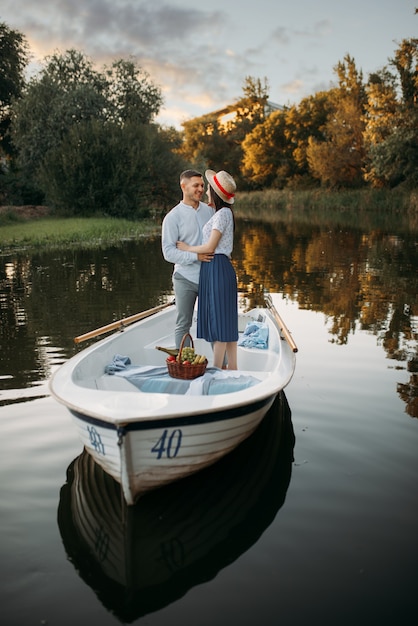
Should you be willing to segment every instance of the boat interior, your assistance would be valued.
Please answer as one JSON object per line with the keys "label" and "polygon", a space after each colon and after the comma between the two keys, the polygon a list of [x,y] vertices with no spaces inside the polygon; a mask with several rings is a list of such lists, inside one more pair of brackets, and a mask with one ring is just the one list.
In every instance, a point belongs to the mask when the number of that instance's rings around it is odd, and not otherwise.
{"label": "boat interior", "polygon": [[236,391],[252,386],[269,377],[277,368],[283,342],[271,318],[263,310],[254,310],[246,314],[239,315],[238,365],[239,370],[231,371],[213,368],[213,354],[211,344],[202,339],[196,339],[196,319],[194,319],[191,331],[195,353],[206,356],[208,362],[205,374],[194,380],[185,380],[173,378],[168,375],[166,362],[167,354],[156,347],[174,348],[174,331],[175,311],[171,314],[157,315],[145,320],[140,324],[125,328],[108,339],[93,346],[74,368],[73,375],[73,382],[82,387],[111,391],[131,391],[135,388],[141,392],[204,395],[211,395]]}

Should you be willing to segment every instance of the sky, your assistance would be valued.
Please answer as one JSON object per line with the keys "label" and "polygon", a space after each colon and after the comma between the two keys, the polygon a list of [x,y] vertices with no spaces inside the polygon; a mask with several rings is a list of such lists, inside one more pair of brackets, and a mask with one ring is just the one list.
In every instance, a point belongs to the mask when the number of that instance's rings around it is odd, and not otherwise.
{"label": "sky", "polygon": [[387,66],[402,39],[418,38],[417,0],[213,0],[209,3],[198,0],[32,0],[0,0],[0,21],[23,34],[28,41],[32,58],[30,70],[36,73],[49,55],[73,48],[83,53],[100,69],[116,60],[132,58],[148,73],[151,81],[161,89],[164,103],[156,122],[181,129],[184,121],[219,109],[238,100],[242,95],[245,78],[249,76],[267,82],[270,101],[280,105],[298,104],[304,97],[329,88],[337,82],[334,67],[349,54],[366,81],[369,74]]}

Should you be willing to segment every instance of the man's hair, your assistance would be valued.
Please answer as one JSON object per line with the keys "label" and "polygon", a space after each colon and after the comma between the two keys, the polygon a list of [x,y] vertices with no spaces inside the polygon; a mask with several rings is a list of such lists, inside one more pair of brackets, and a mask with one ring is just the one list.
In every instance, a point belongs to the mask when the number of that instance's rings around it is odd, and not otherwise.
{"label": "man's hair", "polygon": [[193,177],[199,177],[203,178],[202,174],[195,170],[190,169],[183,171],[180,175],[180,183],[185,179],[189,179]]}

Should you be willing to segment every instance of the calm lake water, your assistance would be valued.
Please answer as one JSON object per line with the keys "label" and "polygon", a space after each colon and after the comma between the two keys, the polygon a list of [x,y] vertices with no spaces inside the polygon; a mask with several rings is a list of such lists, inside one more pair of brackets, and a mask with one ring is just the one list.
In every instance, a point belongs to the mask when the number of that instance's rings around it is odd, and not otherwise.
{"label": "calm lake water", "polygon": [[[418,259],[417,232],[401,229],[396,219],[386,229],[317,224],[238,222],[234,255],[242,304],[247,307],[259,302],[267,289],[299,347],[295,376],[254,437],[229,457],[202,474],[145,497],[132,513],[129,533],[122,533],[116,501],[105,498],[91,520],[97,530],[97,545],[89,549],[77,533],[71,491],[78,480],[86,496],[107,478],[85,467],[86,459],[66,409],[49,397],[47,381],[58,366],[86,344],[75,346],[73,337],[171,298],[171,267],[161,257],[159,237],[102,249],[28,253],[23,251],[0,255],[0,623],[5,626],[120,624],[214,626],[238,625],[405,625],[417,611],[418,537],[418,418],[417,381]],[[99,556],[102,546],[113,546],[120,556],[120,570],[111,573]],[[147,556],[154,549],[160,556],[157,564]]]}

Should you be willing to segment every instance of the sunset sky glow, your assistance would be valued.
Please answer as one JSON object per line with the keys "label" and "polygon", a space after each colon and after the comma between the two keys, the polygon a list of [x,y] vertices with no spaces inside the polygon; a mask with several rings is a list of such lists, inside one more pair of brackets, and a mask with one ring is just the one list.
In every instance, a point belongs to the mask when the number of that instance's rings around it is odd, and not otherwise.
{"label": "sunset sky glow", "polygon": [[214,0],[210,3],[187,0],[62,0],[52,3],[48,0],[1,0],[0,21],[24,34],[29,44],[32,57],[31,69],[35,72],[47,55],[74,48],[84,53],[101,68],[116,59],[132,57],[148,72],[152,81],[162,89],[164,105],[156,121],[181,128],[181,121],[210,112],[241,98],[245,76],[268,80],[270,100],[281,105],[294,104],[317,91],[329,89],[336,77],[333,68],[349,53],[366,80],[368,74],[386,66],[402,40],[418,36],[417,0],[350,0],[294,0],[290,2],[282,0],[229,0]]}

